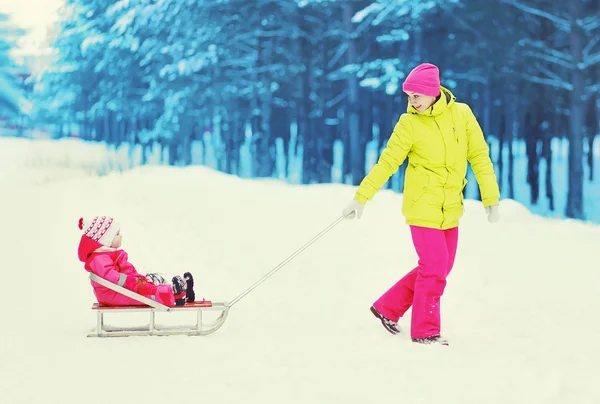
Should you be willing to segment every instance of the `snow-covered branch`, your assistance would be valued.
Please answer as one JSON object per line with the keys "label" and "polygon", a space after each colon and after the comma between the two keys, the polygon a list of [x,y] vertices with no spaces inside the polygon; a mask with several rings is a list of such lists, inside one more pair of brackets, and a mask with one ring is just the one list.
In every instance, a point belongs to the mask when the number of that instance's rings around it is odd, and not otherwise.
{"label": "snow-covered branch", "polygon": [[531,51],[525,51],[523,56],[528,56],[545,61],[546,62],[558,65],[564,67],[571,70],[574,66],[572,63],[551,55],[544,54],[539,52]]}
{"label": "snow-covered branch", "polygon": [[595,83],[595,84],[587,86],[585,90],[585,97],[589,97],[596,94],[596,93],[600,92],[600,83]]}
{"label": "snow-covered branch", "polygon": [[592,55],[588,57],[585,57],[581,67],[584,69],[588,68],[598,63],[600,63],[600,52],[597,53]]}
{"label": "snow-covered branch", "polygon": [[544,18],[548,19],[556,25],[559,30],[566,32],[570,32],[570,24],[568,20],[557,16],[553,14],[531,6],[526,5],[516,0],[500,0],[505,4],[510,5],[523,11],[527,13],[535,15]]}
{"label": "snow-covered branch", "polygon": [[384,9],[379,10],[377,15],[373,22],[373,25],[376,26],[380,24],[387,18],[389,14],[396,10],[394,9],[397,5],[389,3],[382,8]]}
{"label": "snow-covered branch", "polygon": [[455,21],[465,29],[469,31],[478,37],[480,37],[484,34],[482,32],[476,29],[468,22],[463,19],[460,14],[454,11],[455,9],[454,7],[449,5],[442,2],[440,4],[440,8],[450,15],[453,20]]}
{"label": "snow-covered branch", "polygon": [[569,83],[563,80],[556,80],[545,78],[535,76],[526,74],[521,74],[523,78],[531,82],[547,85],[557,88],[569,91],[573,91],[573,86]]}
{"label": "snow-covered branch", "polygon": [[479,83],[487,86],[488,82],[487,78],[482,75],[474,72],[467,72],[465,73],[457,73],[452,77],[455,79],[460,80],[464,80],[466,81]]}
{"label": "snow-covered branch", "polygon": [[584,58],[586,58],[592,50],[600,41],[600,35],[597,35],[585,46],[583,50],[583,54]]}
{"label": "snow-covered branch", "polygon": [[587,17],[582,21],[581,26],[584,30],[585,31],[589,33],[594,30],[600,27],[600,15],[595,15]]}
{"label": "snow-covered branch", "polygon": [[342,58],[346,53],[348,49],[348,45],[347,43],[343,43],[338,46],[336,51],[335,53],[328,62],[327,65],[328,68],[333,68]]}
{"label": "snow-covered branch", "polygon": [[366,19],[370,14],[379,12],[383,7],[383,5],[379,3],[375,2],[359,11],[355,13],[353,17],[352,18],[352,22],[355,23],[359,23]]}
{"label": "snow-covered branch", "polygon": [[572,60],[570,53],[559,51],[560,50],[550,48],[545,42],[541,41],[536,41],[526,38],[519,41],[519,44],[523,45],[527,45],[539,50],[543,52],[547,52],[550,56],[561,60],[564,62],[571,62]]}
{"label": "snow-covered branch", "polygon": [[559,75],[553,72],[544,66],[539,63],[536,63],[536,67],[539,71],[547,76],[552,80],[556,81],[557,82],[563,82],[564,87],[565,86],[569,86],[571,84],[567,82],[568,81],[562,79]]}
{"label": "snow-covered branch", "polygon": [[330,100],[325,103],[325,107],[329,109],[334,107],[342,101],[347,97],[347,90],[343,90],[334,98]]}

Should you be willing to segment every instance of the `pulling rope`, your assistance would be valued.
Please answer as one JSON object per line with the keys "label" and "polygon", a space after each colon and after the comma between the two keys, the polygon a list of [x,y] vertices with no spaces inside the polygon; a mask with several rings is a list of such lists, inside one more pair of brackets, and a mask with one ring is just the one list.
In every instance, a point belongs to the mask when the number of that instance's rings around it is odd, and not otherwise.
{"label": "pulling rope", "polygon": [[230,308],[254,289],[272,275],[280,269],[312,244],[321,237],[345,219],[346,216],[342,216],[328,226],[305,244],[284,260],[251,286],[230,302],[229,306]]}

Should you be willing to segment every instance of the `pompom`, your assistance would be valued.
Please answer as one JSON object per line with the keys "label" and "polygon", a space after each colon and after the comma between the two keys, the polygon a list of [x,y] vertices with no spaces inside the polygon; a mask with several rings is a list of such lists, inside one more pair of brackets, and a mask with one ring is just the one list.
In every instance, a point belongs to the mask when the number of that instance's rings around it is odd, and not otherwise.
{"label": "pompom", "polygon": [[83,230],[83,218],[80,218],[78,224],[79,229],[82,230]]}

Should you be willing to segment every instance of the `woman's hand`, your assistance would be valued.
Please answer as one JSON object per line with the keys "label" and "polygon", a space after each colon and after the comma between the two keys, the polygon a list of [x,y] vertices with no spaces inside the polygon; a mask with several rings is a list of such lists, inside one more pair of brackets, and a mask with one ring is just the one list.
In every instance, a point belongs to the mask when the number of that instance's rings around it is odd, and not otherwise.
{"label": "woman's hand", "polygon": [[352,219],[356,216],[359,220],[361,218],[363,211],[365,207],[365,204],[363,204],[354,199],[342,210],[342,215],[347,218]]}
{"label": "woman's hand", "polygon": [[488,217],[488,221],[491,223],[495,223],[499,221],[499,205],[497,204],[485,208],[486,213]]}

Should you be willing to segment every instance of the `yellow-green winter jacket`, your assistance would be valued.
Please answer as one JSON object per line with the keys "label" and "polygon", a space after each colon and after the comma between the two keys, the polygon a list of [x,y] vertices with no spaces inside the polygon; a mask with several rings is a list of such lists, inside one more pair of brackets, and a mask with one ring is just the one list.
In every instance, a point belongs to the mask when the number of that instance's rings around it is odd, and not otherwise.
{"label": "yellow-green winter jacket", "polygon": [[398,169],[408,156],[409,160],[405,175],[402,211],[409,225],[440,229],[449,229],[457,226],[463,214],[463,190],[466,184],[467,161],[470,163],[480,188],[483,203],[485,207],[498,204],[500,196],[492,162],[489,157],[489,150],[481,129],[468,104],[456,102],[455,96],[446,88],[441,87],[441,97],[429,108],[421,114],[409,104],[406,113],[401,115],[386,146],[376,164],[358,187],[355,197],[357,201],[364,203],[373,198],[377,192]]}

